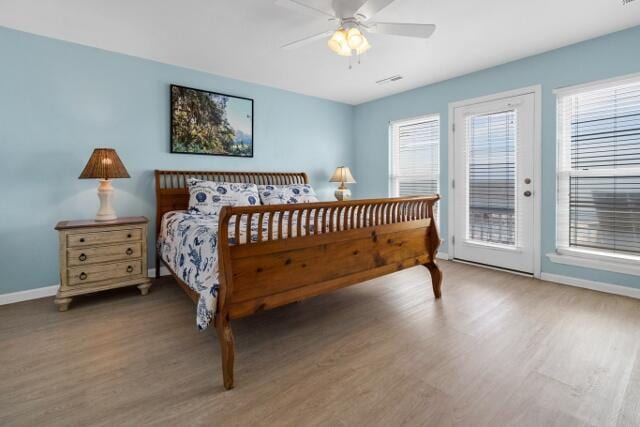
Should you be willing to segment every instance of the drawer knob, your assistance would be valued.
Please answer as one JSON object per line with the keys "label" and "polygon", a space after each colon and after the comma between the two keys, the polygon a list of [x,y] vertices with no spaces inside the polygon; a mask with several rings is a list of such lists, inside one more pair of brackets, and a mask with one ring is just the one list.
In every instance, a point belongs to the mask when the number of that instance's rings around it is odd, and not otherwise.
{"label": "drawer knob", "polygon": [[84,243],[85,241],[85,237],[84,239],[83,237],[79,239],[79,242]]}
{"label": "drawer knob", "polygon": [[132,238],[132,234],[130,232],[128,235],[127,233],[127,238]]}
{"label": "drawer knob", "polygon": [[85,261],[87,258],[87,256],[83,253],[81,253],[78,258],[80,262],[81,261]]}
{"label": "drawer knob", "polygon": [[128,255],[132,255],[133,253],[133,252],[132,248],[127,248],[126,253]]}
{"label": "drawer knob", "polygon": [[130,264],[127,268],[127,272],[129,273],[133,272],[133,268]]}
{"label": "drawer knob", "polygon": [[86,280],[87,276],[88,275],[84,272],[81,272],[79,276],[80,280]]}

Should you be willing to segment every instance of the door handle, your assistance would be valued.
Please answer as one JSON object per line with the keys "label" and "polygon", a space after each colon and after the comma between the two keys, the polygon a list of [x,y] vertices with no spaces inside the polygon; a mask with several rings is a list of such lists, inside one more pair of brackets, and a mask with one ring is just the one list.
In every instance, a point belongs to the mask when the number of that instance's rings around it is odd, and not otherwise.
{"label": "door handle", "polygon": [[522,194],[526,197],[530,197],[532,194],[532,192],[528,190],[526,191]]}

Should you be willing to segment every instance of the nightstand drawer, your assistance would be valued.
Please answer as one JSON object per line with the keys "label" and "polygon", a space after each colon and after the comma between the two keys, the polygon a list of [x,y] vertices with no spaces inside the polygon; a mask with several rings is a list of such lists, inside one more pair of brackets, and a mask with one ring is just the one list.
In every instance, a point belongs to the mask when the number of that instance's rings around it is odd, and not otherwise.
{"label": "nightstand drawer", "polygon": [[92,246],[94,245],[116,243],[134,241],[140,241],[142,238],[142,232],[140,228],[134,228],[130,229],[123,229],[98,232],[77,233],[69,234],[67,236],[67,245],[70,247]]}
{"label": "nightstand drawer", "polygon": [[105,262],[109,262],[126,260],[140,258],[142,253],[142,242],[134,242],[130,244],[123,244],[104,246],[81,248],[69,249],[67,257],[67,265],[71,267],[76,266]]}
{"label": "nightstand drawer", "polygon": [[76,286],[88,283],[113,279],[118,279],[142,275],[142,261],[139,259],[126,262],[82,266],[68,269],[68,284],[71,286]]}

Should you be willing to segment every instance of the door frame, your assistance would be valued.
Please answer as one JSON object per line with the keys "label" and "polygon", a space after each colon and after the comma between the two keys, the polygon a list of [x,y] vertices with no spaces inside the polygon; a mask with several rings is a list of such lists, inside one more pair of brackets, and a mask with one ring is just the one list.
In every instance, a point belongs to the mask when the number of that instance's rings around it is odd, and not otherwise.
{"label": "door frame", "polygon": [[455,109],[461,107],[518,96],[530,94],[534,94],[534,124],[533,151],[534,155],[533,176],[534,197],[533,204],[534,208],[533,217],[533,237],[532,241],[534,258],[533,263],[533,277],[540,278],[541,272],[541,202],[542,196],[541,181],[541,151],[542,147],[541,138],[541,99],[542,85],[534,85],[521,88],[449,103],[448,108],[448,174],[447,178],[448,198],[448,234],[447,238],[448,248],[448,259],[453,260],[455,252],[453,241],[455,230],[455,201],[453,183],[455,175]]}

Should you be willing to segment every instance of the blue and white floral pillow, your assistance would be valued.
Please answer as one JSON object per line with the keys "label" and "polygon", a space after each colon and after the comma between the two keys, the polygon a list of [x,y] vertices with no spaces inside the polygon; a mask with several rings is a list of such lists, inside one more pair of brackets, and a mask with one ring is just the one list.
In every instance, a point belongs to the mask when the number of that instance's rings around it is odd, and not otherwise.
{"label": "blue and white floral pillow", "polygon": [[311,203],[319,201],[315,192],[309,184],[293,184],[280,186],[272,185],[259,185],[258,189],[261,201],[265,205],[284,204],[307,203]]}
{"label": "blue and white floral pillow", "polygon": [[257,186],[255,184],[239,183],[219,183],[192,178],[188,180],[190,194],[189,207],[189,212],[196,212],[204,214],[217,214],[220,210],[222,206],[247,206],[260,204],[260,199]]}

